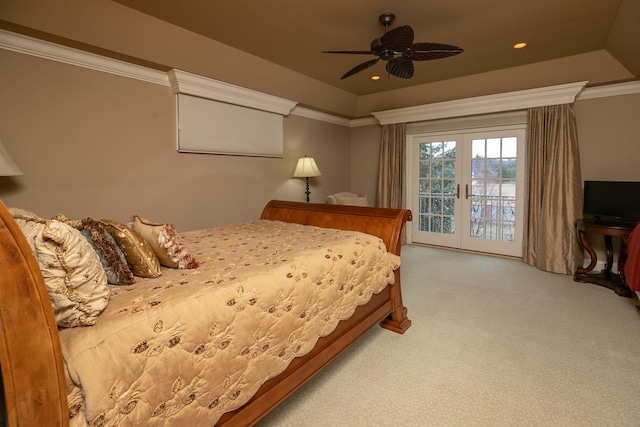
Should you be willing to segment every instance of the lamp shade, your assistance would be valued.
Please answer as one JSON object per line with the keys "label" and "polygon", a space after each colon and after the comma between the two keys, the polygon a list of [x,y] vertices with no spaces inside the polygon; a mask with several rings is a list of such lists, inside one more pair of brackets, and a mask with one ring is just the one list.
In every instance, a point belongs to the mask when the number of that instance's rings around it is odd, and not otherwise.
{"label": "lamp shade", "polygon": [[304,178],[320,176],[321,174],[318,168],[314,159],[309,157],[305,157],[299,158],[294,172],[293,176],[298,178],[302,177]]}
{"label": "lamp shade", "polygon": [[1,139],[0,140],[0,176],[16,176],[23,175],[22,171],[19,168],[9,156],[5,147]]}

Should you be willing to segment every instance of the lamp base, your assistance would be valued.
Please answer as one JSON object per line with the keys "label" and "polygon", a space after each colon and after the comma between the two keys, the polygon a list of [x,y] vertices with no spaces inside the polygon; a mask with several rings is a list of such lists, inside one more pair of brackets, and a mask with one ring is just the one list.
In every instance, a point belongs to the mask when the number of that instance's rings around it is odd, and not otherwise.
{"label": "lamp base", "polygon": [[310,196],[309,177],[307,177],[306,180],[306,192],[305,190],[306,198],[306,202],[310,202]]}

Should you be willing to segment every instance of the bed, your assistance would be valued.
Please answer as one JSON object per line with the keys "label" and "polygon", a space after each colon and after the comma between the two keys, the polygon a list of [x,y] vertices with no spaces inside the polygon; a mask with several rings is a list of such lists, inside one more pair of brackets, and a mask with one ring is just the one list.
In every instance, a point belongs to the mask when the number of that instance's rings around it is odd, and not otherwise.
{"label": "bed", "polygon": [[[80,374],[76,366],[68,366],[63,357],[70,344],[88,340],[88,348],[101,344],[91,344],[93,328],[109,323],[108,317],[129,316],[143,306],[151,313],[155,304],[162,305],[162,286],[138,282],[128,290],[118,289],[96,325],[70,329],[58,328],[41,271],[29,245],[8,209],[0,202],[0,356],[4,403],[2,417],[8,426],[29,425],[69,425],[71,403],[82,393],[92,394],[86,390],[70,392],[70,378]],[[253,425],[325,366],[375,324],[398,333],[404,333],[411,324],[402,301],[399,268],[395,268],[380,289],[355,292],[361,300],[353,310],[329,308],[316,303],[296,315],[296,321],[306,326],[310,318],[322,319],[321,324],[336,323],[330,327],[322,326],[314,346],[308,349],[300,349],[301,355],[294,354],[300,345],[279,347],[278,340],[257,348],[248,346],[238,353],[252,358],[262,351],[290,357],[271,379],[267,374],[256,388],[229,387],[227,402],[241,396],[242,405],[215,416],[216,425]],[[300,233],[320,233],[317,242],[327,238],[338,238],[339,230],[355,231],[369,235],[356,235],[353,244],[376,246],[368,241],[373,235],[392,257],[400,255],[404,223],[412,218],[409,210],[402,210],[277,201],[271,201],[265,206],[260,219],[254,226],[263,228],[263,223],[274,223],[283,228],[278,232],[286,237],[296,233],[285,227],[302,227]],[[172,320],[173,328],[162,328],[156,319],[149,327],[167,338],[154,354],[153,342],[144,341],[132,346],[132,353],[170,355],[169,347],[184,348],[204,359],[209,344],[187,343],[186,335],[175,335],[181,324]],[[176,411],[207,395],[205,402],[220,403],[207,391],[189,381],[189,373],[184,373],[171,384],[180,405],[151,405],[147,410],[159,412],[154,424],[168,423],[167,412],[172,408]],[[236,298],[224,298],[227,308],[235,312],[258,307],[249,276],[245,285],[233,287],[244,292]],[[288,268],[287,277],[292,281],[312,276],[312,271],[293,270],[281,262],[292,253],[308,254],[295,249],[283,257],[278,250],[275,261],[271,258],[265,264],[273,263],[275,268]],[[143,400],[129,396],[122,405],[115,407],[122,425],[132,424],[126,415],[134,409],[143,407]],[[201,267],[191,270],[177,270],[185,278],[166,286],[186,295],[192,275],[197,276]],[[135,389],[112,387],[111,395],[135,394]],[[187,235],[192,245],[208,231],[200,230]],[[135,307],[128,306],[120,301],[118,293],[139,304]],[[293,335],[307,343],[305,332],[287,334],[289,341],[294,342]],[[228,237],[236,232],[233,225],[216,232]],[[255,240],[260,231],[252,231],[252,250],[263,246]],[[113,416],[107,421],[93,416],[92,425],[115,422]],[[342,253],[327,254],[325,247],[325,258],[342,259]],[[236,273],[225,273],[227,278],[242,277],[243,269]],[[195,307],[203,308],[202,298],[190,296],[189,300],[199,301]],[[343,311],[345,319],[332,318],[331,313]],[[354,273],[347,273],[343,283],[352,283]],[[280,311],[285,316],[291,305],[281,304]],[[328,284],[317,279],[316,287],[331,288]],[[254,342],[265,343],[265,336],[253,336]],[[217,256],[198,252],[207,261]],[[259,366],[244,371],[250,376]],[[239,251],[244,243],[238,243],[234,250]],[[272,305],[273,313],[277,314],[279,309]],[[136,298],[129,298],[136,292],[141,293]],[[74,334],[70,341],[64,337]],[[161,283],[168,283],[167,275]],[[86,360],[78,366],[90,364]],[[361,260],[350,260],[355,265]],[[183,364],[185,371],[191,367]],[[341,278],[336,284],[341,287]]]}

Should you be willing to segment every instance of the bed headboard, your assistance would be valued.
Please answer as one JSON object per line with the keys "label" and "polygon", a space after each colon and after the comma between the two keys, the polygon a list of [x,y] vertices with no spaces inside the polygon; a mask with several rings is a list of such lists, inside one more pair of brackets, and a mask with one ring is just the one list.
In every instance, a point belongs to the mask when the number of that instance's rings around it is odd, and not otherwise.
{"label": "bed headboard", "polygon": [[57,327],[52,308],[39,267],[23,234],[4,204],[0,200],[0,361],[3,389],[2,410],[0,410],[0,424],[10,426],[68,426],[67,401],[64,373]]}
{"label": "bed headboard", "polygon": [[[272,200],[265,206],[260,219],[277,220],[296,223],[347,230],[359,231],[382,238],[389,252],[400,255],[402,243],[402,234],[405,222],[412,220],[411,210],[348,206],[328,204],[319,204]],[[368,217],[366,222],[361,217]]]}

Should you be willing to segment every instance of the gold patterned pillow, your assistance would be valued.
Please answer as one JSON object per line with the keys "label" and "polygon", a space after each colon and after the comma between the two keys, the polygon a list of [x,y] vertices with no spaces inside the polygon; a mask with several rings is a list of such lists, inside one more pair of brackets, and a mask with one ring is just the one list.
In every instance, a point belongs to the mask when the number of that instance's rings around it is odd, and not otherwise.
{"label": "gold patterned pillow", "polygon": [[109,290],[107,284],[107,277],[99,258],[86,238],[75,228],[58,220],[41,218],[27,211],[12,208],[11,212],[26,238],[39,265],[50,299],[58,326],[63,327],[88,326],[95,324],[100,313],[106,308],[109,298]]}
{"label": "gold patterned pillow", "polygon": [[172,224],[166,224],[154,223],[135,215],[130,218],[131,222],[131,227],[142,236],[153,249],[161,264],[167,267],[182,269],[192,269],[197,267],[198,263],[177,232]]}
{"label": "gold patterned pillow", "polygon": [[125,254],[128,263],[132,273],[137,276],[147,278],[153,278],[161,276],[162,272],[159,261],[153,250],[143,237],[131,228],[124,224],[114,221],[102,218],[101,222],[105,228],[114,238]]}

